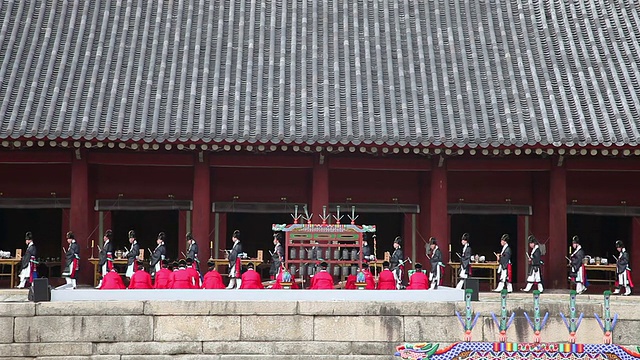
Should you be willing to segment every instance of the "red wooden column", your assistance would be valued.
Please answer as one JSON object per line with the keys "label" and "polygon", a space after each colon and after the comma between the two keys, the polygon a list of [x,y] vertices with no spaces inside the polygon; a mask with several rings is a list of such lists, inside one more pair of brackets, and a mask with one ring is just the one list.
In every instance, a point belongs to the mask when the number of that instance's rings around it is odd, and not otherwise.
{"label": "red wooden column", "polygon": [[[632,271],[632,280],[638,281],[640,278],[640,271],[635,269],[640,269],[640,217],[632,217],[631,235],[631,239],[611,239],[612,243],[615,243],[615,240],[622,240],[625,245],[626,250],[630,252],[630,267]],[[614,249],[614,252],[617,258],[618,254],[614,247]],[[611,247],[616,246],[612,244]],[[614,260],[613,258],[608,261]]]}
{"label": "red wooden column", "polygon": [[439,157],[434,159],[434,161],[431,172],[431,181],[430,185],[431,191],[430,196],[429,221],[431,230],[429,236],[436,237],[438,244],[443,256],[443,263],[449,263],[449,246],[450,242],[449,235],[449,224],[447,190],[447,172],[445,163],[440,161]]}
{"label": "red wooden column", "polygon": [[[517,264],[514,278],[512,281],[514,289],[518,289],[525,282],[528,268],[526,258],[524,254],[529,248],[527,238],[530,231],[530,216],[519,215],[517,218],[517,236],[510,239],[510,246],[513,252],[511,258],[511,262]],[[517,244],[517,248],[513,246]]]}
{"label": "red wooden column", "polygon": [[[329,169],[326,156],[322,154],[319,154],[314,157],[314,163],[312,171],[312,186],[311,207],[308,212],[313,213],[312,223],[321,223],[320,217],[323,213],[323,206],[329,206]],[[344,212],[350,211],[350,209],[343,209]],[[349,221],[346,219],[345,223]],[[329,211],[327,207],[327,212]]]}
{"label": "red wooden column", "polygon": [[567,268],[566,266],[567,262],[565,258],[568,254],[567,235],[567,200],[566,177],[566,168],[554,165],[551,169],[550,176],[549,201],[549,241],[547,245],[547,256],[548,262],[545,264],[547,277],[544,281],[546,287],[553,288],[562,288],[566,287]]}
{"label": "red wooden column", "polygon": [[[199,252],[198,256],[201,262],[201,271],[206,271],[206,262],[210,253],[209,247],[210,243],[211,197],[211,173],[207,153],[204,153],[202,158],[196,161],[194,171],[193,200],[192,225],[192,233],[198,246]],[[180,235],[184,237],[185,233]]]}
{"label": "red wooden column", "polygon": [[[77,242],[80,248],[80,271],[78,281],[81,284],[93,284],[93,267],[88,259],[91,255],[91,241],[89,240],[90,230],[90,216],[92,216],[92,210],[90,204],[88,166],[86,156],[86,152],[77,151],[73,158],[71,170],[72,174],[71,179],[71,197],[70,220],[69,229],[74,232]],[[65,238],[63,246],[68,247]],[[64,262],[64,258],[60,259]]]}
{"label": "red wooden column", "polygon": [[[550,201],[549,189],[550,181],[548,172],[536,172],[532,174],[533,179],[532,186],[532,212],[530,228],[530,233],[524,235],[518,239],[520,245],[519,249],[530,253],[530,249],[528,243],[528,235],[534,235],[542,244],[546,243],[548,246],[549,232],[549,221],[550,217],[549,212],[549,199]],[[522,265],[518,267],[518,283],[525,284],[528,271],[528,264],[526,257],[523,253],[511,256],[517,256],[524,261],[517,261]],[[548,267],[544,266],[542,277],[546,279],[548,273]],[[544,255],[543,262],[548,263],[548,256]]]}
{"label": "red wooden column", "polygon": [[[417,244],[416,240],[417,234],[414,236],[413,214],[404,214],[403,228],[403,232],[402,236],[403,240],[403,245],[405,258],[410,257],[414,263],[417,262],[422,262],[418,260],[414,254],[414,250]],[[414,266],[407,264],[407,270],[412,269]]]}
{"label": "red wooden column", "polygon": [[425,268],[429,268],[428,262],[426,258],[426,251],[425,247],[429,248],[428,241],[431,235],[430,231],[430,218],[431,196],[430,179],[431,175],[430,172],[422,172],[420,176],[420,185],[419,200],[420,212],[417,216],[416,233],[417,237],[416,244],[416,258],[425,265]]}
{"label": "red wooden column", "polygon": [[188,217],[190,216],[189,211],[185,210],[180,210],[178,213],[179,218],[178,225],[178,236],[177,240],[178,248],[177,258],[183,258],[182,251],[186,254],[187,250],[186,239],[186,233],[191,230],[188,230],[189,226],[189,221]]}
{"label": "red wooden column", "polygon": [[[219,250],[227,249],[229,245],[232,245],[231,234],[227,235],[227,213],[216,213],[213,218],[214,226],[216,226],[214,239],[213,250],[213,258],[223,258],[224,254]],[[218,219],[217,224],[215,221],[215,215],[218,215]],[[231,232],[234,230],[236,229],[232,229]]]}

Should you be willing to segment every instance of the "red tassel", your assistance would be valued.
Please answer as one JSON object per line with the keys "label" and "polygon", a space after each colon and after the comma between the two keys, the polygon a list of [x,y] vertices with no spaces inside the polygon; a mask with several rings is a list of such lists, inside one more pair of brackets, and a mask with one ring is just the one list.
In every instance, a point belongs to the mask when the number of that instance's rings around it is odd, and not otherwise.
{"label": "red tassel", "polygon": [[70,278],[75,278],[76,274],[76,271],[78,267],[78,259],[74,258],[72,263],[72,267],[70,273]]}

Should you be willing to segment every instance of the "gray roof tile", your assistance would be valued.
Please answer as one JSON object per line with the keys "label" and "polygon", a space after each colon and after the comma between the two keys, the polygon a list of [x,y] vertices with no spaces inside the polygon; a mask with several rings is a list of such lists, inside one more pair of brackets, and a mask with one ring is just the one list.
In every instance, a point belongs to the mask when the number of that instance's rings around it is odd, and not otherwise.
{"label": "gray roof tile", "polygon": [[574,2],[513,1],[309,0],[287,1],[233,0],[221,1],[199,0],[46,0],[34,1],[0,0],[0,138],[72,139],[159,142],[217,142],[382,144],[420,146],[536,146],[637,145],[640,137],[640,13],[635,2],[590,0]]}

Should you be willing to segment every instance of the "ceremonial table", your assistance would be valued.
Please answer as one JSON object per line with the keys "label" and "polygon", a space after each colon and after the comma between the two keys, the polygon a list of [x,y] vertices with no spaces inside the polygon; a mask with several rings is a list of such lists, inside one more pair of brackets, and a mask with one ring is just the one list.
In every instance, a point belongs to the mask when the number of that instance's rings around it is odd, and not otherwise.
{"label": "ceremonial table", "polygon": [[[21,263],[21,259],[15,258],[10,258],[8,259],[0,259],[0,277],[10,277],[10,288],[14,287],[15,283],[18,273],[16,270],[17,265]],[[5,267],[9,266],[11,272],[5,272]]]}
{"label": "ceremonial table", "polygon": [[[600,265],[592,264],[586,264],[585,269],[587,273],[587,281],[590,283],[606,283],[612,286],[614,285],[617,279],[616,277],[617,273],[617,265],[615,264]],[[605,275],[601,278],[593,278],[589,276],[589,272],[595,272],[602,273]]]}
{"label": "ceremonial table", "polygon": [[365,264],[366,264],[370,267],[374,267],[374,270],[370,272],[372,272],[372,274],[377,275],[383,270],[383,262],[389,260],[380,259],[375,260],[362,263]]}
{"label": "ceremonial table", "polygon": [[[490,282],[492,289],[496,288],[498,276],[497,271],[499,267],[499,262],[471,262],[472,275],[470,277],[482,280],[490,280]],[[455,286],[458,281],[459,269],[461,264],[457,262],[450,262],[448,266],[451,266],[453,270],[451,274],[451,286]],[[481,277],[476,275],[476,269],[489,269],[490,276]]]}
{"label": "ceremonial table", "polygon": [[[97,258],[90,258],[88,261],[94,265],[94,286],[97,286],[99,280],[102,275],[99,271],[99,259]],[[126,266],[128,263],[128,259],[124,258],[116,258],[118,259],[113,259],[113,263],[114,267],[117,265],[124,265],[124,271],[119,271],[118,273],[122,276],[124,276],[126,271]]]}
{"label": "ceremonial table", "polygon": [[[242,266],[245,266],[249,264],[249,263],[253,263],[256,269],[257,269],[259,265],[263,264],[263,263],[262,259],[258,258],[249,258],[247,259],[241,259],[241,262]],[[214,263],[214,267],[217,269],[222,266],[225,266],[228,271],[229,259],[220,258],[218,259],[209,259],[209,261],[213,261]],[[222,276],[226,276],[227,275],[227,271],[222,271],[220,272]]]}

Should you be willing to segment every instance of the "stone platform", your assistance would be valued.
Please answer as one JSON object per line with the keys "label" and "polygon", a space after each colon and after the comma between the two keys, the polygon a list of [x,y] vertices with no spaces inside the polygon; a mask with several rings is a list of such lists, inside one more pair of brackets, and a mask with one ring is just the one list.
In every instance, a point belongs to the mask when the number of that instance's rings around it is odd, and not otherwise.
{"label": "stone platform", "polygon": [[[36,303],[20,301],[0,301],[0,359],[84,359],[127,360],[148,359],[279,360],[384,360],[393,359],[397,344],[427,342],[445,346],[463,340],[463,332],[454,311],[464,312],[465,305],[462,301],[430,302],[419,299],[389,300],[358,299],[321,299],[322,291],[284,291],[292,296],[297,292],[314,294],[315,299],[288,299],[266,300],[262,297],[273,290],[257,290],[255,299],[245,300],[213,299],[197,301],[193,300],[61,301]],[[637,297],[612,297],[611,310],[621,316],[612,340],[619,345],[634,346],[640,342],[640,308],[637,304]],[[546,294],[541,295],[541,312],[549,312],[549,321],[541,336],[544,342],[565,342],[569,336],[558,313],[569,311],[568,293]],[[580,343],[602,343],[602,334],[593,314],[603,314],[602,295],[578,295],[577,309],[586,316],[576,336]],[[481,293],[479,302],[472,303],[473,310],[482,313],[472,334],[474,341],[496,342],[498,334],[490,312],[500,313],[499,294]],[[507,333],[509,342],[530,342],[534,336],[523,315],[524,310],[532,314],[532,295],[518,293],[509,295],[508,310],[517,313],[514,323]],[[16,300],[28,296],[25,290],[0,290],[0,298]],[[362,293],[372,297],[376,291],[338,290],[338,294]],[[390,291],[399,298],[412,291]],[[241,294],[245,291],[226,290],[222,292]],[[88,289],[84,291],[100,294],[105,292]]]}
{"label": "stone platform", "polygon": [[437,290],[413,290],[409,291],[383,290],[370,291],[366,290],[275,290],[271,289],[265,290],[205,290],[201,289],[189,290],[99,290],[93,289],[55,290],[51,291],[51,301],[112,301],[116,300],[159,301],[171,300],[194,301],[210,300],[219,301],[265,301],[316,301],[320,299],[327,301],[371,301],[390,302],[419,301],[427,303],[434,302],[455,302],[464,300],[464,291],[453,288],[441,287]]}

